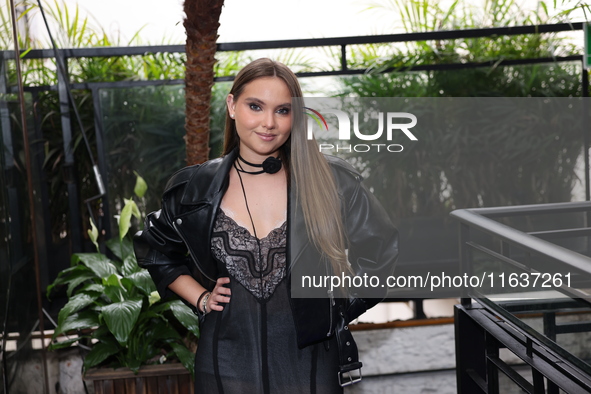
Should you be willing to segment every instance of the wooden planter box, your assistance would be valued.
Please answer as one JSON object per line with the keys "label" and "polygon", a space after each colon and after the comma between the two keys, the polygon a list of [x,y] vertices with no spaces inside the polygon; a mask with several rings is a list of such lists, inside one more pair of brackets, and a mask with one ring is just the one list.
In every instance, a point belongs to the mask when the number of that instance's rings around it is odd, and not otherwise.
{"label": "wooden planter box", "polygon": [[137,375],[126,368],[117,369],[105,368],[99,368],[88,370],[84,376],[85,380],[93,382],[95,394],[194,394],[194,384],[190,374],[182,364],[163,364],[159,365],[151,365],[142,367]]}

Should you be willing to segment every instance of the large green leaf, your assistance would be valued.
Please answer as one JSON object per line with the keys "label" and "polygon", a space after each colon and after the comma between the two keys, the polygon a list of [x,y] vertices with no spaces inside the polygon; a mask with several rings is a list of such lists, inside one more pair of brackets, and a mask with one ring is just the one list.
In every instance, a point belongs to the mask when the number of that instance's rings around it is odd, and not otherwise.
{"label": "large green leaf", "polygon": [[91,284],[85,285],[81,287],[79,291],[82,292],[93,292],[104,293],[104,286],[101,284],[93,283]]}
{"label": "large green leaf", "polygon": [[68,302],[60,311],[58,317],[58,328],[61,327],[66,318],[72,314],[91,304],[98,298],[99,294],[92,294],[82,293],[74,296],[70,298]]}
{"label": "large green leaf", "polygon": [[61,325],[58,325],[54,333],[54,336],[63,332],[67,332],[73,330],[79,330],[87,328],[97,327],[99,325],[99,321],[98,314],[93,311],[81,311],[83,312],[72,314],[65,318]]}
{"label": "large green leaf", "polygon": [[96,279],[96,274],[92,272],[88,271],[82,271],[80,272],[75,272],[70,275],[67,291],[67,296],[70,297],[76,288],[83,283],[89,280]]}
{"label": "large green leaf", "polygon": [[117,268],[110,259],[108,259],[105,255],[98,253],[79,253],[74,255],[86,266],[90,269],[99,277],[104,278],[116,273],[117,273]]}
{"label": "large green leaf", "polygon": [[49,298],[54,287],[65,284],[70,282],[72,275],[77,275],[82,272],[89,272],[89,269],[83,265],[77,265],[70,267],[61,271],[55,281],[47,287],[46,296]]}
{"label": "large green leaf", "polygon": [[190,331],[199,339],[200,334],[198,318],[189,307],[179,300],[174,301],[170,302],[170,309],[181,324]]}
{"label": "large green leaf", "polygon": [[103,319],[112,333],[120,344],[125,345],[128,340],[129,335],[137,320],[141,311],[142,303],[142,299],[137,300],[126,300],[121,302],[117,302],[103,307],[102,312]]}
{"label": "large green leaf", "polygon": [[112,334],[107,326],[103,324],[104,325],[101,325],[92,332],[91,335],[92,338],[97,339],[102,342],[107,342],[111,340],[116,342]]}
{"label": "large green leaf", "polygon": [[156,291],[156,287],[148,271],[147,270],[143,270],[132,274],[128,276],[128,279],[132,281],[135,286],[141,290],[144,295],[149,296],[154,291]]}
{"label": "large green leaf", "polygon": [[108,357],[117,353],[121,350],[119,346],[114,342],[99,342],[93,346],[91,350],[84,359],[84,369],[86,370],[99,364],[108,358]]}
{"label": "large green leaf", "polygon": [[149,321],[146,326],[145,333],[146,342],[158,343],[167,342],[174,340],[181,340],[181,336],[167,321],[160,318],[156,318]]}
{"label": "large green leaf", "polygon": [[122,282],[119,286],[119,280],[116,286],[110,285],[104,286],[104,295],[108,298],[110,302],[119,302],[125,300],[130,297],[127,296],[127,292],[123,286]]}
{"label": "large green leaf", "polygon": [[124,261],[126,257],[131,256],[135,256],[134,254],[133,245],[131,240],[127,238],[121,240],[117,238],[113,238],[106,241],[107,246],[120,260]]}
{"label": "large green leaf", "polygon": [[122,286],[125,290],[127,294],[131,295],[136,296],[136,292],[137,293],[135,284],[129,279],[123,276],[120,280]]}
{"label": "large green leaf", "polygon": [[195,365],[194,364],[195,356],[185,345],[175,342],[171,342],[170,344],[176,354],[181,362],[194,378],[194,369]]}
{"label": "large green leaf", "polygon": [[135,272],[137,272],[141,270],[134,255],[129,255],[125,257],[122,268],[121,267],[122,275],[127,276]]}
{"label": "large green leaf", "polygon": [[128,299],[128,294],[122,282],[120,277],[116,274],[112,274],[107,278],[103,278],[104,294],[111,302],[119,302]]}
{"label": "large green leaf", "polygon": [[159,302],[156,304],[151,306],[150,311],[157,313],[161,313],[170,310],[170,304],[175,300],[170,300],[168,301],[163,301]]}
{"label": "large green leaf", "polygon": [[54,351],[52,350],[56,350],[69,347],[73,344],[79,341],[80,339],[77,335],[76,337],[70,338],[69,339],[57,342],[53,342],[49,345],[48,349]]}
{"label": "large green leaf", "polygon": [[70,297],[74,289],[79,285],[87,280],[91,280],[96,278],[95,273],[87,267],[80,264],[62,271],[57,278],[52,284],[48,286],[47,290],[47,294],[48,298],[49,298],[54,287],[67,284],[68,286],[67,293],[68,297]]}
{"label": "large green leaf", "polygon": [[121,283],[120,282],[120,278],[117,274],[113,274],[105,278],[103,278],[103,285],[107,286],[122,287]]}

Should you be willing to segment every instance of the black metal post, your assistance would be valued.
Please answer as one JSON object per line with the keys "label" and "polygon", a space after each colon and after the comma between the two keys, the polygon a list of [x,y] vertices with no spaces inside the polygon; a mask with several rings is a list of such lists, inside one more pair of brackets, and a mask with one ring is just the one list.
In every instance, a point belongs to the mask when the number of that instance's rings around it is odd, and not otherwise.
{"label": "black metal post", "polygon": [[486,368],[485,353],[484,332],[466,313],[463,306],[456,306],[454,309],[454,318],[455,340],[456,366],[457,394],[471,394],[486,393]]}
{"label": "black metal post", "polygon": [[[41,127],[42,115],[36,110],[38,101],[38,93],[32,93],[33,98],[32,102],[32,106],[34,110],[33,117],[32,143],[30,147],[31,151],[31,159],[33,182],[36,193],[35,196],[36,211],[35,209],[35,218],[37,237],[37,246],[40,250],[49,251],[49,245],[51,242],[51,221],[49,205],[50,200],[46,176],[43,170],[43,165],[45,157],[44,150],[43,135]],[[48,262],[49,253],[39,253],[39,265],[41,281],[41,289],[46,289],[49,284],[50,270]],[[53,276],[58,276],[56,272]]]}
{"label": "black metal post", "polygon": [[[469,272],[469,267],[471,260],[471,251],[467,245],[470,237],[470,233],[469,226],[465,225],[464,223],[460,223],[459,240],[459,255],[460,275],[462,275]],[[463,287],[462,292],[461,304],[468,309],[471,306],[472,300],[469,293],[468,294],[468,289],[464,288]]]}
{"label": "black metal post", "polygon": [[[103,123],[100,99],[100,89],[95,88],[91,88],[91,93],[93,100],[95,131],[97,150],[97,160],[102,179],[108,180],[108,164],[105,156]],[[105,185],[105,194],[101,197],[102,211],[102,216],[97,224],[100,233],[101,230],[105,232],[105,239],[111,239],[111,232],[110,222],[109,191],[107,185]]]}
{"label": "black metal post", "polygon": [[[61,51],[57,51],[61,59],[56,59],[58,66],[58,94],[60,106],[62,129],[64,156],[64,165],[63,163],[64,179],[67,187],[69,203],[70,226],[69,233],[71,249],[71,253],[80,252],[83,250],[82,245],[82,227],[80,211],[80,203],[75,166],[74,150],[72,134],[72,127],[70,113],[70,105],[77,105],[74,103],[70,103],[67,90],[67,85],[69,82],[67,60]],[[63,64],[64,68],[63,73],[59,71],[59,64]]]}
{"label": "black metal post", "polygon": [[487,371],[486,375],[487,387],[487,394],[499,394],[499,372],[497,367],[493,361],[499,358],[499,344],[495,337],[489,333],[485,331],[484,336],[486,351],[486,367]]}

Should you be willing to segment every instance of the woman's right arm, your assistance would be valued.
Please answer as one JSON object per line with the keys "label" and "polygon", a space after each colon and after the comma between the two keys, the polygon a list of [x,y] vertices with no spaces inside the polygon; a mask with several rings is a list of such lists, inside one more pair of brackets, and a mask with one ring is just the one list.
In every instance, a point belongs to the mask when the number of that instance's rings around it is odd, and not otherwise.
{"label": "woman's right arm", "polygon": [[[193,264],[185,244],[172,225],[172,209],[176,206],[175,201],[182,193],[184,184],[190,175],[192,169],[186,168],[172,176],[167,185],[162,201],[162,208],[158,211],[150,213],[145,220],[144,229],[134,236],[134,248],[138,263],[142,267],[148,270],[162,298],[171,296],[172,291],[185,300],[188,304],[198,308],[200,312],[204,311],[203,304],[196,305],[208,290],[191,275]],[[219,278],[207,300],[207,312],[214,310],[219,311],[223,310],[223,306],[218,304],[229,302],[230,289],[224,287],[223,285],[229,282],[229,278]]]}
{"label": "woman's right arm", "polygon": [[[167,214],[164,209],[147,215],[143,231],[138,232],[134,237],[134,247],[138,263],[142,267],[147,269],[155,283],[158,291],[163,298],[171,296],[171,291],[185,300],[188,304],[198,308],[200,312],[205,312],[202,303],[196,304],[207,289],[192,277],[189,267],[192,263],[185,245],[172,226]],[[212,310],[219,311],[223,310],[221,303],[229,303],[230,289],[223,286],[229,282],[229,278],[219,278],[207,302],[206,313]]]}

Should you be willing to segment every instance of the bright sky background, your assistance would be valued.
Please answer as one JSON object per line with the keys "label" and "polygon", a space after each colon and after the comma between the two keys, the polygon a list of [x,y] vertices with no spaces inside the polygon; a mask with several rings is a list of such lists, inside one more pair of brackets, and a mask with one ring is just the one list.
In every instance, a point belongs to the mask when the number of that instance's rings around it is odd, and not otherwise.
{"label": "bright sky background", "polygon": [[[396,33],[403,32],[397,13],[383,8],[368,10],[371,5],[391,3],[395,0],[225,0],[220,20],[219,42],[256,41],[305,38],[337,37]],[[78,3],[82,12],[90,16],[90,22],[105,29],[111,37],[120,37],[119,45],[125,46],[137,31],[141,30],[142,44],[183,44],[185,40],[183,21],[183,0],[56,0],[71,5]],[[515,0],[525,9],[535,8],[539,0]],[[471,3],[475,13],[482,10],[481,4],[487,0],[466,0],[462,3]],[[45,29],[40,22],[40,18],[35,18],[33,30],[40,35],[45,35]],[[45,0],[44,5],[53,6],[53,0]],[[451,2],[453,0],[439,0],[440,5]],[[555,0],[546,0],[549,5]],[[556,0],[572,2],[576,0]]]}
{"label": "bright sky background", "polygon": [[[392,31],[392,16],[382,15],[374,11],[363,12],[373,0],[297,0],[293,1],[277,0],[226,0],[220,17],[219,42],[275,40],[280,39],[335,37],[376,34],[385,34]],[[104,28],[112,33],[122,32],[122,44],[143,26],[141,37],[152,44],[159,44],[163,42],[184,43],[184,37],[182,0],[66,0],[67,3],[76,3]]]}

